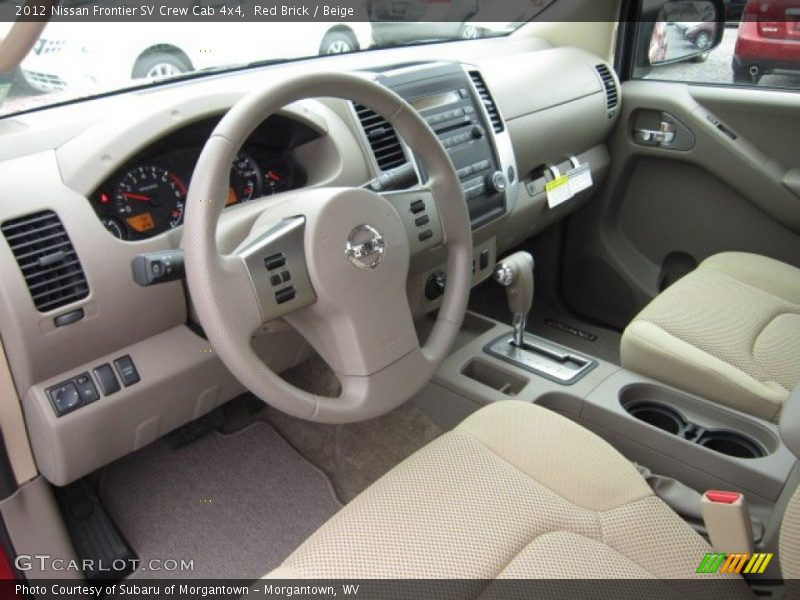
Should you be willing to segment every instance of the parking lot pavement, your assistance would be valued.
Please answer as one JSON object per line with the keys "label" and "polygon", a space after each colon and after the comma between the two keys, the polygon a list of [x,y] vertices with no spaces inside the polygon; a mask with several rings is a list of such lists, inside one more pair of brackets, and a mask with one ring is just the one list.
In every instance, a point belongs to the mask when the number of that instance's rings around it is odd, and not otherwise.
{"label": "parking lot pavement", "polygon": [[[732,61],[738,30],[734,27],[730,27],[725,30],[722,42],[718,47],[711,51],[706,61],[702,63],[695,63],[688,61],[653,68],[647,78],[651,79],[706,83],[733,84]],[[800,90],[800,75],[782,75],[765,75],[761,80],[759,87],[786,87]],[[673,39],[681,35],[674,27],[670,27],[670,46],[672,47]],[[685,47],[686,42],[682,39],[678,41],[679,49]]]}

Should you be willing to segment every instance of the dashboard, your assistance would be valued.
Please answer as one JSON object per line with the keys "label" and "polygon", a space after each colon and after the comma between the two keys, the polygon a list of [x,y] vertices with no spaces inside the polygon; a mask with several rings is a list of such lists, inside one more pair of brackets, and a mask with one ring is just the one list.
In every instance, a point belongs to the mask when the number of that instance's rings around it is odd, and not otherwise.
{"label": "dashboard", "polygon": [[[103,226],[115,237],[125,241],[138,241],[156,236],[182,225],[188,186],[204,143],[221,117],[215,117],[200,121],[171,133],[135,155],[101,184],[88,198]],[[275,115],[260,125],[237,154],[231,166],[230,183],[226,207],[244,204],[260,198],[302,187],[306,184],[307,176],[303,167],[294,154],[294,149],[315,139],[319,134],[295,120]]]}
{"label": "dashboard", "polygon": [[[186,196],[199,154],[218,121],[238,100],[270,78],[286,78],[332,69],[357,72],[391,88],[412,102],[445,146],[462,183],[473,226],[474,284],[490,276],[497,257],[588,202],[611,166],[605,143],[617,120],[618,83],[602,58],[582,49],[554,47],[533,37],[489,39],[438,45],[437,54],[452,65],[430,64],[430,48],[422,46],[349,54],[228,73],[70,104],[0,120],[0,223],[41,232],[42,260],[22,264],[30,253],[0,236],[0,321],[2,340],[39,471],[51,482],[62,486],[155,440],[245,391],[194,326],[193,302],[181,280],[142,288],[132,278],[131,263],[142,254],[180,252]],[[215,239],[221,254],[234,253],[264,213],[278,207],[281,192],[299,188],[363,186],[416,163],[405,146],[381,120],[341,98],[311,98],[287,106],[254,129],[231,166],[227,205],[219,220]],[[398,212],[407,224],[411,254],[406,287],[412,314],[418,318],[439,308],[446,253],[435,230],[435,214],[411,205]],[[90,380],[96,369],[120,362],[136,368],[138,381],[62,415],[55,413],[48,393],[66,382]],[[309,344],[284,322],[272,322],[250,342],[269,368],[281,373],[309,356]],[[552,207],[546,188],[558,172],[565,174],[577,164],[590,172],[595,185]],[[60,302],[37,307],[33,299],[43,288]],[[54,268],[70,269],[58,281],[40,281]],[[404,191],[393,196],[417,204]]]}

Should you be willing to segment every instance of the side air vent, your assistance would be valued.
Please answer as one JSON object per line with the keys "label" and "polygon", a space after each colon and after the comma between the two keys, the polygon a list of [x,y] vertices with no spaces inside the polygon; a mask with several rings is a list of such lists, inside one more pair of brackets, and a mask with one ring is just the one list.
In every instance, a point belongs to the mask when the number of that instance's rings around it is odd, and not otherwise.
{"label": "side air vent", "polygon": [[47,312],[84,298],[89,295],[89,287],[75,250],[58,216],[52,211],[44,211],[3,222],[0,228],[14,255],[21,270],[36,308],[41,312]]}
{"label": "side air vent", "polygon": [[480,72],[471,70],[469,74],[479,95],[481,101],[485,107],[489,115],[495,134],[504,131],[504,125],[496,105]]}
{"label": "side air vent", "polygon": [[595,65],[595,68],[602,81],[607,99],[607,109],[611,110],[617,107],[619,100],[617,87],[614,78],[608,67],[604,64]]}
{"label": "side air vent", "polygon": [[354,104],[357,116],[361,124],[378,166],[383,172],[406,164],[407,159],[395,130],[388,121],[372,110],[360,104]]}

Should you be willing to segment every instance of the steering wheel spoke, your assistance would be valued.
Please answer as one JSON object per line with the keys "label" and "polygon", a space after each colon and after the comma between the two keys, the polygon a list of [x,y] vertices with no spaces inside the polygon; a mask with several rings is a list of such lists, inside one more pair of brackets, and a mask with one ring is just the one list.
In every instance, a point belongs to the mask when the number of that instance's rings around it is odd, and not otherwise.
{"label": "steering wheel spoke", "polygon": [[241,259],[254,292],[258,304],[262,322],[268,322],[313,304],[317,298],[309,278],[304,251],[304,241],[306,220],[302,215],[283,219],[265,231],[245,241],[234,254]]}
{"label": "steering wheel spoke", "polygon": [[426,186],[419,186],[412,189],[386,192],[381,194],[397,211],[402,220],[407,232],[410,253],[413,256],[444,244],[445,240],[437,206],[432,190]]}

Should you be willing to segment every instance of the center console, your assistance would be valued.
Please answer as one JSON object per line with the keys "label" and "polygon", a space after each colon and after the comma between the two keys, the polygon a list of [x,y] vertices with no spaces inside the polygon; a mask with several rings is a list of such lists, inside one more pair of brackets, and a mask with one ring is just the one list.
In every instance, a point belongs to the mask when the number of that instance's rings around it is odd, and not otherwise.
{"label": "center console", "polygon": [[[796,459],[783,441],[776,425],[697,397],[599,359],[588,357],[595,365],[574,379],[554,377],[539,365],[532,369],[516,357],[505,356],[495,351],[499,340],[506,350],[513,347],[511,326],[469,312],[456,348],[439,369],[433,383],[416,400],[427,413],[443,418],[440,425],[447,427],[447,415],[461,415],[493,401],[520,400],[537,404],[557,412],[597,433],[633,462],[646,466],[654,473],[676,479],[700,492],[712,489],[734,490],[745,493],[753,517],[762,523],[767,523],[796,464]],[[569,361],[575,351],[526,333],[525,344],[548,348],[554,357]]]}

